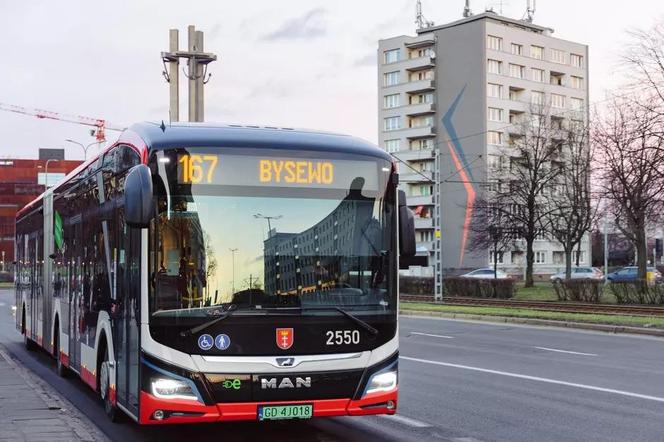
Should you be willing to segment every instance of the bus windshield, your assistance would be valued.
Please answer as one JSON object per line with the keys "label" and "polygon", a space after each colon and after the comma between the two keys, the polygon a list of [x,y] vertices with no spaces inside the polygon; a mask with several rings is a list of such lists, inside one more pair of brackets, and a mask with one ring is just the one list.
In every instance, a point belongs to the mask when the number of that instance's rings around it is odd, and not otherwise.
{"label": "bus windshield", "polygon": [[391,163],[378,158],[321,152],[261,149],[199,148],[178,148],[155,152],[149,162],[154,178],[156,215],[150,229],[149,263],[150,267],[150,312],[153,317],[217,316],[231,308],[243,313],[266,313],[273,309],[302,311],[330,306],[351,310],[384,314],[395,311],[395,289],[388,284],[389,267],[395,263],[393,239],[394,217],[394,186],[390,185]]}

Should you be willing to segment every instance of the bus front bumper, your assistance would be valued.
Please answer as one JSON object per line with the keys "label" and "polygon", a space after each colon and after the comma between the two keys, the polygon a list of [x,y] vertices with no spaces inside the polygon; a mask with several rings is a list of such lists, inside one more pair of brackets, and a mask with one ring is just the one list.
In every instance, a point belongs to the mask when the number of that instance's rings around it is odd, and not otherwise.
{"label": "bus front bumper", "polygon": [[139,423],[151,425],[162,424],[184,424],[227,421],[245,421],[258,420],[258,406],[266,405],[313,404],[313,417],[350,416],[384,414],[396,414],[398,393],[398,387],[389,392],[380,392],[368,394],[360,399],[334,399],[268,402],[226,403],[220,403],[213,405],[206,405],[199,402],[187,400],[165,400],[157,398],[145,391],[141,392]]}

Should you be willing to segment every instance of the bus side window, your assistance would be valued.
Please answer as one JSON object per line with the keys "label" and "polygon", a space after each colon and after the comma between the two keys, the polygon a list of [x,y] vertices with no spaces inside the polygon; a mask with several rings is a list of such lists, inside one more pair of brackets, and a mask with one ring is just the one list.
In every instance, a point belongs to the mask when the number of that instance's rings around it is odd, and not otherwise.
{"label": "bus side window", "polygon": [[116,164],[116,172],[121,173],[135,166],[136,165],[140,164],[140,158],[138,154],[135,150],[130,147],[125,145],[120,145],[116,150],[117,157]]}

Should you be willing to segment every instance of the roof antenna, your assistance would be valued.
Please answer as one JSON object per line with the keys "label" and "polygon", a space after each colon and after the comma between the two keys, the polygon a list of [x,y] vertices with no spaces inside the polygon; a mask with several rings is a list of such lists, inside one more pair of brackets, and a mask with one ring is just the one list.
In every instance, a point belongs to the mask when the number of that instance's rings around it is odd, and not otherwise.
{"label": "roof antenna", "polygon": [[463,17],[466,18],[467,18],[473,15],[471,10],[470,7],[470,0],[466,0],[465,3],[465,5],[463,11]]}
{"label": "roof antenna", "polygon": [[416,5],[416,18],[415,23],[418,29],[428,28],[434,26],[434,22],[428,20],[424,17],[422,13],[422,9],[421,0],[417,0]]}
{"label": "roof antenna", "polygon": [[525,21],[531,23],[533,22],[534,15],[536,8],[536,0],[531,0],[527,0],[527,8],[525,16]]}

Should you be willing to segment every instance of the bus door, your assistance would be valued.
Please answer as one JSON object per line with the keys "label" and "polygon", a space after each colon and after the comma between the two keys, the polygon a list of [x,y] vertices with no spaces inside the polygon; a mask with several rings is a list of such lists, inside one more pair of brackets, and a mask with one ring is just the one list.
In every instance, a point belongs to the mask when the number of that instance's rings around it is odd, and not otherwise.
{"label": "bus door", "polygon": [[118,403],[138,417],[139,379],[139,369],[140,347],[139,343],[140,301],[140,289],[141,285],[140,276],[141,230],[129,228],[125,223],[123,214],[125,210],[121,207],[118,211],[118,243],[119,249],[117,255],[118,274],[117,293],[118,310],[116,314],[116,338],[115,343],[116,353],[116,383]]}
{"label": "bus door", "polygon": [[68,295],[69,303],[69,351],[70,365],[75,371],[80,371],[80,344],[82,307],[81,306],[84,281],[83,266],[83,240],[82,236],[83,232],[81,218],[79,215],[72,220],[74,237],[74,251],[72,254],[73,262],[73,283],[70,288]]}
{"label": "bus door", "polygon": [[29,333],[33,341],[36,341],[38,312],[37,307],[38,292],[40,284],[39,278],[40,274],[38,271],[40,266],[39,262],[39,244],[36,231],[29,234],[29,257],[31,274],[30,281],[31,283],[27,298],[27,304],[26,321],[29,317],[30,328],[29,326]]}

